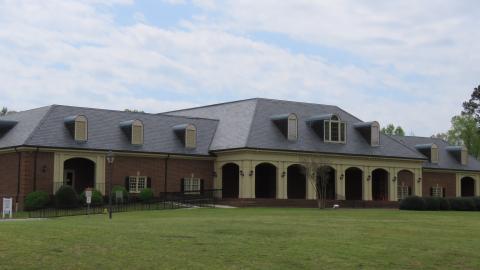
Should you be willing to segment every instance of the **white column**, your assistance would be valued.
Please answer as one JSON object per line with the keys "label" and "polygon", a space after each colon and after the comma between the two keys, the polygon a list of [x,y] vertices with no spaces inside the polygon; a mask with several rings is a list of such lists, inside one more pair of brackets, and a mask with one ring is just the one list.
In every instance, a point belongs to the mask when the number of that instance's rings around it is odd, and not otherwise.
{"label": "white column", "polygon": [[[216,189],[220,190],[223,188],[222,183],[223,176],[222,173],[222,168],[220,163],[215,161],[214,168],[214,172],[216,173],[216,177],[214,177],[214,189]],[[222,197],[222,192],[216,192],[215,195],[215,197],[221,199]],[[239,187],[239,193],[240,191],[240,185]]]}
{"label": "white column", "polygon": [[337,165],[336,167],[335,165],[336,175],[335,183],[336,195],[336,199],[339,200],[345,200],[345,171],[343,165]]}
{"label": "white column", "polygon": [[[389,174],[388,184],[389,192],[389,201],[396,201],[398,200],[397,195],[397,186],[398,184],[397,169],[393,168],[389,168],[388,170]],[[395,181],[392,180],[396,179],[395,180]]]}
{"label": "white column", "polygon": [[363,167],[362,188],[363,186],[362,193],[362,199],[365,200],[372,200],[372,182],[371,171],[370,167]]}
{"label": "white column", "polygon": [[[285,163],[283,162],[276,162],[277,170],[276,189],[276,198],[279,199],[287,199],[287,176],[286,172]],[[282,176],[285,171],[285,176],[282,177]]]}
{"label": "white column", "polygon": [[[414,190],[414,195],[422,197],[422,191],[423,179],[422,170],[420,169],[415,169],[414,178],[414,184],[413,182]],[[418,180],[421,179],[421,181]]]}
{"label": "white column", "polygon": [[457,173],[456,176],[456,195],[457,197],[461,197],[461,183],[462,175],[461,175]]}

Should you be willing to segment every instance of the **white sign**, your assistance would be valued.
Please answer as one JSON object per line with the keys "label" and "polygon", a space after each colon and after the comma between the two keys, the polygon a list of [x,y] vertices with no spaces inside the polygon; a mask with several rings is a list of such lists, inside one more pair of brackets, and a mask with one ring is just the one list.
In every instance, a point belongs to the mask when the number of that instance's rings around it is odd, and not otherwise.
{"label": "white sign", "polygon": [[86,192],[85,190],[86,200],[87,204],[91,204],[92,195],[92,191],[91,190],[87,190]]}
{"label": "white sign", "polygon": [[11,198],[3,198],[3,205],[2,218],[4,219],[6,215],[9,215],[11,219],[12,218],[13,210],[13,199]]}

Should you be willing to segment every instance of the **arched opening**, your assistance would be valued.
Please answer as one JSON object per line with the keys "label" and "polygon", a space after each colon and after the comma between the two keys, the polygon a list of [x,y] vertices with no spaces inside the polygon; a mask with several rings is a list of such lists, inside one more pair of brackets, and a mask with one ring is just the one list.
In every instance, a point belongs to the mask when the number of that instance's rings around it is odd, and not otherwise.
{"label": "arched opening", "polygon": [[335,185],[335,178],[336,173],[334,168],[329,166],[323,166],[317,169],[317,185],[325,185],[326,199],[329,200],[335,200],[336,198]]}
{"label": "arched opening", "polygon": [[89,159],[81,158],[73,158],[65,161],[64,164],[64,179],[63,184],[72,186],[75,190],[79,193],[83,192],[86,188],[95,188],[95,163]]}
{"label": "arched opening", "polygon": [[276,189],[277,169],[275,166],[269,163],[261,163],[255,167],[255,194],[256,198],[276,198]]}
{"label": "arched opening", "polygon": [[402,170],[398,172],[397,177],[397,185],[398,183],[397,190],[397,194],[398,200],[402,200],[409,196],[413,195],[414,179],[414,175],[411,171],[407,170]]}
{"label": "arched opening", "polygon": [[386,170],[382,169],[377,169],[372,172],[372,199],[375,201],[385,201],[389,199],[388,194],[388,184],[389,174]]}
{"label": "arched opening", "polygon": [[239,167],[237,164],[231,163],[227,163],[229,164],[225,164],[222,168],[222,198],[238,198],[239,196]]}
{"label": "arched opening", "polygon": [[475,196],[475,181],[473,178],[469,177],[465,177],[461,179],[461,196],[464,197],[471,197]]}
{"label": "arched opening", "polygon": [[298,165],[292,165],[287,168],[287,197],[290,199],[306,199],[306,171],[304,166]]}
{"label": "arched opening", "polygon": [[363,174],[362,170],[359,169],[355,167],[354,167],[347,169],[345,172],[345,194],[346,200],[362,200],[363,196],[363,192],[362,183]]}

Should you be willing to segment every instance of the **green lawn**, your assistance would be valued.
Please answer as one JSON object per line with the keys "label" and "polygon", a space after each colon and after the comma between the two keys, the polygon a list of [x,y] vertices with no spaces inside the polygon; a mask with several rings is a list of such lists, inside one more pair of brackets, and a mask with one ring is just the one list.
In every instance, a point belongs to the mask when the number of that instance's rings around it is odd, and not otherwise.
{"label": "green lawn", "polygon": [[133,212],[116,214],[111,222],[106,215],[68,217],[39,221],[0,222],[0,269],[228,269],[480,269],[480,212],[405,212],[394,210],[344,210],[288,209],[251,209],[191,209]]}

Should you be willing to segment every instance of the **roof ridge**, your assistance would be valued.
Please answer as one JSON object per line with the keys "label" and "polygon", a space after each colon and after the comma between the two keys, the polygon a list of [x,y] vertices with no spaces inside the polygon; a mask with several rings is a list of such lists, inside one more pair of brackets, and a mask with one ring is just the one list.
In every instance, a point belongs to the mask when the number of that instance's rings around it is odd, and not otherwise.
{"label": "roof ridge", "polygon": [[[419,155],[426,156],[424,155],[420,152],[419,152],[416,150],[415,150],[409,146],[399,140],[395,138],[391,135],[389,135],[381,133],[381,135],[385,135],[384,136],[389,138],[401,145],[412,152],[417,153],[415,154]],[[403,136],[399,136],[397,137],[401,137]],[[404,135],[403,137],[405,137]]]}
{"label": "roof ridge", "polygon": [[25,140],[23,144],[26,145],[28,145],[28,143],[32,138],[35,133],[39,128],[46,120],[48,115],[52,112],[52,110],[58,106],[59,105],[51,105],[45,107],[50,107],[40,120],[35,127],[31,132],[27,138]]}
{"label": "roof ridge", "polygon": [[158,114],[165,114],[177,112],[187,111],[196,109],[200,109],[205,108],[219,106],[230,104],[243,102],[248,101],[257,100],[261,98],[247,98],[249,99],[245,99],[230,101],[217,103],[205,105],[194,107],[169,111],[163,112]]}

